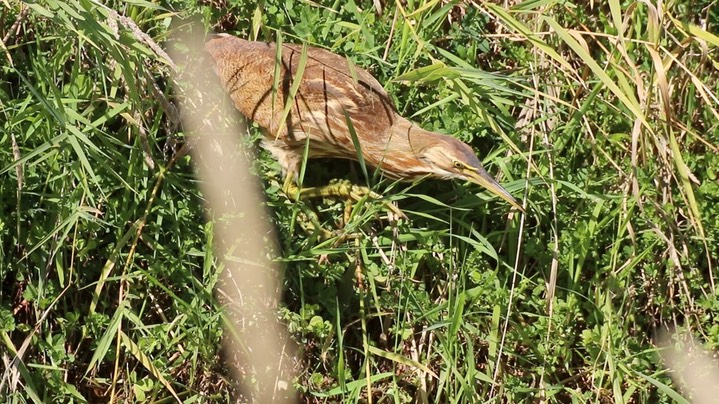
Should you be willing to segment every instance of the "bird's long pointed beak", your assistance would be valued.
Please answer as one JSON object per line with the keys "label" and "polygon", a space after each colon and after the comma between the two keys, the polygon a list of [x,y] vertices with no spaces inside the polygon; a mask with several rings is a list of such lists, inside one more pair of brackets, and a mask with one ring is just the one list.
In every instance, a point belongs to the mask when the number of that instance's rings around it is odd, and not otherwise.
{"label": "bird's long pointed beak", "polygon": [[474,170],[467,169],[465,172],[469,180],[487,189],[507,202],[522,212],[526,212],[521,205],[515,198],[482,168],[478,169]]}

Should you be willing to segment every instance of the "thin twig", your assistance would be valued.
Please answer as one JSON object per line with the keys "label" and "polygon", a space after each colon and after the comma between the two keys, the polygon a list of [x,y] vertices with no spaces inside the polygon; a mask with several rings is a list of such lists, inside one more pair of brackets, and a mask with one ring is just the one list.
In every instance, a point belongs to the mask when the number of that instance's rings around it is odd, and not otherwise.
{"label": "thin twig", "polygon": [[2,41],[4,46],[11,45],[14,41],[15,37],[19,34],[20,25],[24,19],[28,14],[29,8],[22,3],[20,4],[21,10],[17,17],[15,21],[6,34]]}

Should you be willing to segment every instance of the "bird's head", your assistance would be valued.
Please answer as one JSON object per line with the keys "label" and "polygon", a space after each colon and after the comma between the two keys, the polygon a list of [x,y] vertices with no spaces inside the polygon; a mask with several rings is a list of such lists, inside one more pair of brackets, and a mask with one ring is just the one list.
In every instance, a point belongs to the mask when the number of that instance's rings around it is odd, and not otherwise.
{"label": "bird's head", "polygon": [[525,211],[516,199],[486,172],[476,155],[470,146],[452,137],[438,134],[419,151],[419,159],[427,165],[427,172],[432,176],[445,179],[459,179],[466,180],[479,185],[487,189],[521,211]]}

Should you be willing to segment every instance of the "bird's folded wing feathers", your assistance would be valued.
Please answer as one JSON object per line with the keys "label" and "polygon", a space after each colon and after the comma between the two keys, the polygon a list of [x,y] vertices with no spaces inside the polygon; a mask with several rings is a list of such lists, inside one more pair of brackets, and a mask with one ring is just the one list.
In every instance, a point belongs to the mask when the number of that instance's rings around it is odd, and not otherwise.
{"label": "bird's folded wing feathers", "polygon": [[[261,126],[284,107],[288,90],[298,71],[302,49],[300,45],[284,44],[282,49],[281,86],[275,107],[271,107],[270,102],[274,79],[276,47],[274,43],[268,43],[248,41],[232,36],[219,36],[207,42],[206,49],[214,59],[216,72],[231,95],[238,109],[249,118],[254,120]],[[370,113],[378,107],[377,111],[384,110],[385,114],[394,108],[387,93],[376,79],[364,70],[351,64],[348,59],[319,48],[307,47],[307,62],[306,62],[299,91],[307,108],[324,109],[333,106],[336,111],[344,110],[350,115],[358,113]]]}

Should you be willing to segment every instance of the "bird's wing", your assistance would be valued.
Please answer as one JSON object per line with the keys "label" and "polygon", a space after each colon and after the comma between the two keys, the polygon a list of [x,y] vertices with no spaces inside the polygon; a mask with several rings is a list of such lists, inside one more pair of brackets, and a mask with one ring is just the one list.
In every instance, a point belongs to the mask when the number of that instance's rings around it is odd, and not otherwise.
{"label": "bird's wing", "polygon": [[[241,113],[272,133],[277,131],[291,85],[299,69],[302,47],[298,45],[284,44],[282,50],[281,81],[277,93],[273,98],[276,46],[272,43],[247,41],[230,35],[221,35],[207,42],[205,48],[214,60],[215,71]],[[293,110],[288,123],[291,128],[307,121],[307,115],[324,115],[325,125],[332,119],[344,120],[344,111],[355,119],[364,116],[372,118],[359,120],[390,126],[395,114],[394,109],[389,97],[377,80],[364,70],[351,64],[348,59],[319,48],[307,47],[307,59]]]}
{"label": "bird's wing", "polygon": [[[366,71],[352,64],[349,59],[319,48],[307,47],[307,60],[293,110],[300,119],[291,121],[293,132],[301,133],[314,132],[313,140],[321,140],[313,144],[315,150],[321,149],[323,143],[332,144],[332,153],[326,153],[322,155],[354,159],[358,157],[354,146],[355,138],[349,128],[351,122],[361,146],[365,151],[365,159],[376,164],[380,159],[370,159],[370,154],[384,154],[380,152],[372,153],[366,150],[373,147],[380,149],[386,146],[388,134],[398,115],[387,93],[375,78]],[[298,45],[284,45],[283,50],[283,63],[287,69],[287,78],[294,80],[299,69],[302,47]]]}
{"label": "bird's wing", "polygon": [[[306,96],[313,92],[328,93],[343,105],[346,111],[350,113],[358,112],[371,105],[379,102],[393,108],[389,96],[381,85],[373,76],[363,69],[354,65],[349,59],[320,48],[308,47],[307,52],[308,60],[304,70],[302,87]],[[290,68],[290,74],[294,75],[298,67],[302,49],[301,45],[287,44],[283,46],[283,60],[286,66]]]}

